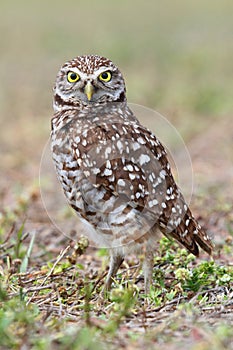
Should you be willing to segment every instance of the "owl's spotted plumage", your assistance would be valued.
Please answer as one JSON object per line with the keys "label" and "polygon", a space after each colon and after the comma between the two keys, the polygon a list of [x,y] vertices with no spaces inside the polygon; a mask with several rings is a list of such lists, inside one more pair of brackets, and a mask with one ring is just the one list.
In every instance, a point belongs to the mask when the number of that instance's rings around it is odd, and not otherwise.
{"label": "owl's spotted plumage", "polygon": [[139,122],[127,105],[124,79],[118,68],[109,60],[104,57],[92,56],[80,56],[64,64],[58,74],[54,90],[54,107],[55,113],[52,119],[52,150],[58,176],[68,201],[82,219],[91,227],[92,237],[99,244],[110,248],[111,262],[105,288],[110,288],[113,277],[126,255],[131,252],[145,251],[145,282],[147,292],[152,277],[154,241],[158,238],[156,232],[160,231],[169,237],[173,237],[195,255],[199,255],[198,245],[210,254],[212,250],[211,241],[194,218],[173,178],[165,149],[153,133],[143,126]]}

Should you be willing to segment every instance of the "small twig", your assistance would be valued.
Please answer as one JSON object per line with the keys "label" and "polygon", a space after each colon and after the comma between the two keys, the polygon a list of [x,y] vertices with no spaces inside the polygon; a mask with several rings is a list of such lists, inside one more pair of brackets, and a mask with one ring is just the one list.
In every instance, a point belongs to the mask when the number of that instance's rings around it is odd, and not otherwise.
{"label": "small twig", "polygon": [[56,298],[55,298],[52,300],[51,297],[48,297],[48,298],[41,301],[37,303],[36,302],[37,306],[41,306],[42,305],[50,302],[50,303],[52,302],[50,301],[56,300],[57,297],[56,295]]}
{"label": "small twig", "polygon": [[[30,287],[27,289],[23,289],[23,293],[27,294],[29,293],[38,291],[46,289],[51,289],[53,288],[53,284],[48,284],[50,285],[42,286],[34,287]],[[8,295],[9,297],[13,297],[18,295],[18,291],[17,293],[9,293]]]}
{"label": "small twig", "polygon": [[214,287],[216,288],[212,288],[207,290],[202,290],[195,294],[189,301],[189,303],[194,302],[192,301],[196,301],[196,300],[200,295],[207,294],[208,296],[208,293],[221,291],[222,289],[222,287]]}
{"label": "small twig", "polygon": [[16,224],[15,222],[14,222],[11,228],[8,233],[7,232],[6,238],[3,243],[3,244],[0,245],[0,249],[1,249],[5,246],[12,235],[14,231]]}
{"label": "small twig", "polygon": [[42,286],[53,273],[55,269],[55,268],[57,265],[62,259],[67,252],[71,249],[70,245],[69,245],[62,251],[61,251],[57,259],[52,267],[50,271],[42,282],[41,285]]}
{"label": "small twig", "polygon": [[[150,312],[158,312],[167,307],[168,306],[170,306],[174,304],[177,304],[177,301],[179,304],[180,300],[183,300],[188,298],[184,296],[180,296],[176,298],[168,302],[167,302],[159,307],[155,308],[150,310]],[[141,314],[140,312],[139,314]]]}
{"label": "small twig", "polygon": [[108,272],[106,272],[102,273],[102,274],[95,282],[93,288],[93,292],[99,284],[106,276]]}
{"label": "small twig", "polygon": [[49,285],[34,287],[31,287],[24,291],[27,293],[38,291],[46,289],[53,289],[54,285],[53,284],[49,284]]}

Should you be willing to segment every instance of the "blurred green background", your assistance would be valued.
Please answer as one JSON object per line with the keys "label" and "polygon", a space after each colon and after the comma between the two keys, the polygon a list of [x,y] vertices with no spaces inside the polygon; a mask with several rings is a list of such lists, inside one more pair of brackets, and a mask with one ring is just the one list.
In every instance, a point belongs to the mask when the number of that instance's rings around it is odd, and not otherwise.
{"label": "blurred green background", "polygon": [[2,165],[7,169],[25,169],[24,176],[30,176],[30,171],[33,160],[38,163],[44,143],[48,139],[52,112],[52,89],[56,74],[63,62],[80,54],[93,53],[109,57],[120,67],[126,79],[129,102],[141,104],[156,110],[164,115],[174,124],[187,142],[197,134],[205,133],[211,125],[232,112],[233,80],[233,2],[229,0],[215,1],[187,1],[183,0],[173,1],[145,1],[121,0],[115,1],[99,0],[95,2],[78,0],[25,1],[0,0],[0,26],[1,30],[0,43],[0,142]]}

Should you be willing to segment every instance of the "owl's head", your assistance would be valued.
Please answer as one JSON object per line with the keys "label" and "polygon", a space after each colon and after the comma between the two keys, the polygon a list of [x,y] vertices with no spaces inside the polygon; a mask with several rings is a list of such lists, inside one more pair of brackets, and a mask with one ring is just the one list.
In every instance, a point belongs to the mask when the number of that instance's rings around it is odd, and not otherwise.
{"label": "owl's head", "polygon": [[124,102],[126,99],[126,92],[124,80],[122,75],[118,68],[109,59],[95,55],[89,55],[85,56],[79,56],[70,61],[67,62],[63,65],[58,73],[54,89],[54,108],[56,112],[62,109],[75,107],[78,108],[82,108],[88,105],[98,104],[103,104],[109,102]]}

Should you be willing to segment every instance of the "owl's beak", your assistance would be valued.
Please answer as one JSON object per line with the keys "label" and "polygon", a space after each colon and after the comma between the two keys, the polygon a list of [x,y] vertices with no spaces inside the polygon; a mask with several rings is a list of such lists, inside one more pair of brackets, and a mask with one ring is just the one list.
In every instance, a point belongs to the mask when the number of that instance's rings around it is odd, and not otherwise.
{"label": "owl's beak", "polygon": [[84,93],[86,94],[88,101],[90,101],[92,97],[94,92],[94,88],[90,81],[88,81],[84,89]]}

